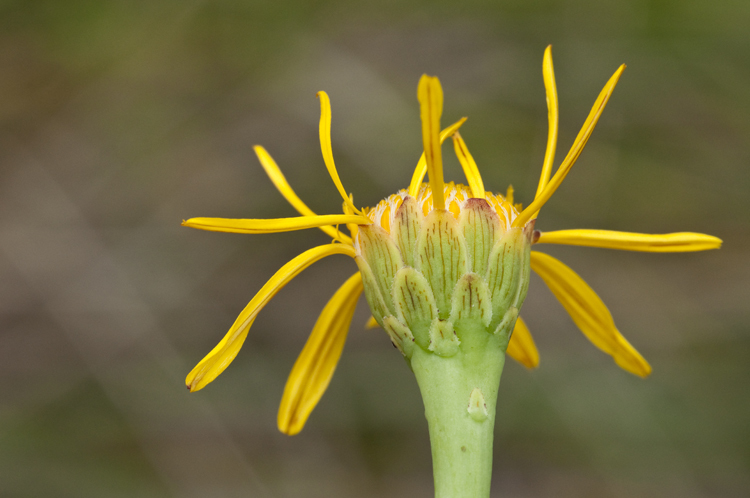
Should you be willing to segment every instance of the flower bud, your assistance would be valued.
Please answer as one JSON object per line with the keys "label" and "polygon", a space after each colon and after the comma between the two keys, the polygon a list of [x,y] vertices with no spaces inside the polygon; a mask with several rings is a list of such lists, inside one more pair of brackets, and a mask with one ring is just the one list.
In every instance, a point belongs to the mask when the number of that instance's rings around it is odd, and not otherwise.
{"label": "flower bud", "polygon": [[[471,198],[467,186],[446,184],[446,210],[432,209],[430,188],[425,184],[416,199],[402,191],[385,200],[367,213],[374,224],[360,226],[355,245],[357,263],[363,276],[364,290],[374,318],[386,330],[395,346],[410,360],[415,346],[439,356],[451,357],[469,344],[493,344],[505,350],[528,288],[533,220],[524,227],[512,228],[511,223],[519,212],[501,196],[487,193],[486,199]],[[470,339],[471,334],[488,335],[478,341]],[[487,341],[487,336],[493,336],[495,340]]]}

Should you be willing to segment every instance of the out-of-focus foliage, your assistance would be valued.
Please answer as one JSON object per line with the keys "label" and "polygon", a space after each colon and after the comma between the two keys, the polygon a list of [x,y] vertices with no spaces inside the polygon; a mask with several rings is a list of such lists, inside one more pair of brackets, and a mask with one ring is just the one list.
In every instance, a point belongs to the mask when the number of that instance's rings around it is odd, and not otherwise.
{"label": "out-of-focus foliage", "polygon": [[[603,83],[621,62],[629,65],[582,158],[544,212],[539,228],[588,227],[648,232],[693,231],[719,235],[726,243],[719,252],[671,255],[633,254],[582,248],[550,248],[587,279],[610,306],[618,326],[653,365],[655,374],[645,381],[627,375],[586,342],[540,281],[534,281],[523,312],[541,351],[541,367],[531,373],[509,364],[501,386],[495,456],[497,496],[638,496],[739,497],[750,487],[750,306],[750,222],[750,68],[750,2],[677,1],[339,2],[8,0],[0,2],[0,404],[0,496],[143,496],[371,497],[431,496],[431,466],[426,427],[414,378],[381,330],[363,330],[367,315],[363,300],[336,376],[303,433],[291,439],[275,430],[275,414],[287,373],[326,299],[356,267],[351,261],[325,261],[306,271],[262,312],[236,362],[207,390],[188,396],[183,376],[219,340],[240,310],[277,267],[306,248],[327,240],[318,230],[258,237],[200,232],[178,226],[189,216],[261,217],[293,215],[256,162],[251,145],[261,143],[273,154],[295,189],[318,213],[340,212],[340,201],[326,174],[317,143],[318,90],[325,89],[332,98],[334,147],[342,180],[360,205],[370,205],[407,184],[421,149],[416,83],[423,71],[440,76],[446,94],[444,122],[470,116],[461,131],[482,171],[488,189],[502,192],[512,182],[518,202],[532,199],[544,151],[546,116],[541,70],[543,47],[553,44],[561,107],[561,159]],[[446,179],[462,180],[456,160],[446,159]]]}

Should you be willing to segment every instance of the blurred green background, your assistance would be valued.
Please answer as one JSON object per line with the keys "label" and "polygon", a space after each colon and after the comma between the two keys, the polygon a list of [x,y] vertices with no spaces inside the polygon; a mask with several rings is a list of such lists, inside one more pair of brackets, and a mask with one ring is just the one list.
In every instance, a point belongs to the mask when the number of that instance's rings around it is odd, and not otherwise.
{"label": "blurred green background", "polygon": [[[518,201],[528,203],[534,193],[544,152],[547,121],[541,68],[544,46],[552,43],[562,112],[558,162],[566,152],[602,86],[621,62],[629,65],[584,154],[538,220],[539,229],[598,228],[648,232],[699,231],[725,239],[721,251],[667,256],[583,248],[539,247],[559,257],[584,277],[608,304],[621,330],[654,366],[653,376],[644,381],[620,370],[582,336],[539,279],[534,280],[523,313],[541,351],[541,366],[533,372],[509,361],[500,390],[493,497],[740,497],[750,490],[750,260],[746,249],[750,241],[750,2],[700,0],[380,2],[2,0],[0,4],[0,454],[0,497],[430,497],[433,486],[427,430],[415,380],[382,330],[363,330],[368,314],[362,299],[341,362],[326,395],[301,434],[291,438],[277,432],[274,418],[287,375],[327,297],[357,268],[347,257],[329,258],[303,273],[261,313],[235,363],[209,388],[189,396],[183,376],[215,345],[253,294],[288,259],[328,238],[317,230],[256,237],[181,229],[180,220],[193,216],[270,217],[294,215],[260,168],[250,146],[261,143],[273,155],[300,196],[318,213],[339,213],[341,201],[325,171],[317,139],[318,90],[326,89],[333,104],[333,145],[342,180],[359,205],[369,205],[407,185],[421,150],[416,84],[422,72],[439,75],[445,90],[444,124],[469,115],[462,132],[490,189],[502,192],[512,182]],[[445,147],[447,179],[464,181],[449,145]]]}

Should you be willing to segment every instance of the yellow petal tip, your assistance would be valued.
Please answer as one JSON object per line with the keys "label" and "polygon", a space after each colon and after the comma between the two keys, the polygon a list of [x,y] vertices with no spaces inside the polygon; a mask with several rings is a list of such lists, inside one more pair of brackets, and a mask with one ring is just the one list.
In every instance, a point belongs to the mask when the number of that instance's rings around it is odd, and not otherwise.
{"label": "yellow petal tip", "polygon": [[193,393],[198,391],[205,387],[205,384],[201,385],[201,384],[198,379],[195,378],[191,379],[190,376],[186,380],[186,387],[190,393]]}
{"label": "yellow petal tip", "polygon": [[520,360],[519,359],[519,363],[527,369],[530,370],[534,370],[538,368],[539,366],[539,362],[538,357],[535,362],[534,360],[529,358],[525,358]]}
{"label": "yellow petal tip", "polygon": [[293,436],[298,434],[301,430],[301,428],[297,428],[288,426],[282,426],[280,423],[278,426],[278,430],[282,433],[288,436]]}
{"label": "yellow petal tip", "polygon": [[642,370],[635,371],[629,370],[632,373],[643,379],[645,379],[649,377],[652,372],[652,367],[648,364],[646,364],[642,366]]}
{"label": "yellow petal tip", "polygon": [[624,71],[627,67],[626,64],[621,64],[616,71],[611,79],[612,85],[613,86],[617,83],[620,77]]}
{"label": "yellow petal tip", "polygon": [[626,371],[643,379],[649,377],[652,372],[652,367],[639,353],[635,352],[635,355],[626,358],[622,358],[615,356],[614,360],[616,364]]}

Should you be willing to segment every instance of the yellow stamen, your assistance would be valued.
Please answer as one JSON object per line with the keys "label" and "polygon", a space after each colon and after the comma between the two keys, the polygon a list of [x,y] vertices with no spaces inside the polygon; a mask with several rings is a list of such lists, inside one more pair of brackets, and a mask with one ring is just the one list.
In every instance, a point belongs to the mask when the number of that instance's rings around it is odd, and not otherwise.
{"label": "yellow stamen", "polygon": [[625,68],[624,64],[614,73],[601,92],[569,152],[552,178],[542,191],[535,199],[520,215],[514,222],[513,227],[524,226],[532,217],[549,199],[561,184],[580,154],[589,138],[621,75]]}
{"label": "yellow stamen", "polygon": [[539,366],[539,354],[530,332],[527,326],[520,316],[517,319],[509,344],[507,348],[506,354],[526,367],[531,369]]}
{"label": "yellow stamen", "polygon": [[321,114],[319,128],[320,141],[322,153],[326,167],[336,187],[344,201],[354,213],[360,213],[352,202],[344,189],[336,169],[333,156],[331,141],[331,111],[330,100],[326,92],[321,91],[316,94],[320,100],[321,106]]}
{"label": "yellow stamen", "polygon": [[438,78],[424,74],[419,81],[418,90],[418,99],[420,103],[420,112],[421,116],[423,144],[430,184],[432,187],[434,208],[441,210],[445,208],[443,192],[444,183],[440,135],[440,119],[443,108],[443,92]]}
{"label": "yellow stamen", "polygon": [[289,435],[295,435],[301,431],[311,413],[324,393],[333,375],[344,346],[358,299],[363,290],[361,273],[357,272],[340,287],[326,305],[319,316],[309,337],[288,378],[278,412],[277,423],[280,431]]}
{"label": "yellow stamen", "polygon": [[305,216],[289,218],[267,219],[236,219],[214,218],[192,218],[182,222],[183,226],[210,231],[256,234],[285,232],[317,227],[345,224],[370,224],[370,219],[364,216],[340,214],[342,215],[325,215]]}
{"label": "yellow stamen", "polygon": [[356,253],[351,245],[337,243],[317,247],[307,250],[284,265],[261,289],[243,310],[225,336],[220,342],[187,376],[186,383],[191,392],[198,391],[211,382],[226,369],[236,356],[246,337],[250,327],[260,311],[273,297],[280,290],[302,271],[318,260],[336,254],[344,254],[354,258]]}
{"label": "yellow stamen", "polygon": [[574,229],[548,232],[542,232],[537,242],[546,243],[572,245],[646,252],[685,252],[700,251],[720,248],[722,243],[721,239],[706,234],[687,232],[664,234],[647,234],[613,231],[589,229]]}
{"label": "yellow stamen", "polygon": [[593,344],[613,357],[616,363],[625,370],[641,377],[647,377],[651,372],[651,367],[646,361],[628,342],[619,332],[607,307],[593,290],[571,269],[555,258],[543,253],[531,251],[531,268],[540,276],[580,329]]}
{"label": "yellow stamen", "polygon": [[467,179],[473,197],[483,199],[485,196],[485,191],[482,179],[476,163],[469,151],[464,141],[459,133],[455,132],[453,136],[454,149]]}
{"label": "yellow stamen", "polygon": [[[288,183],[286,179],[277,164],[266,150],[262,146],[256,145],[253,148],[261,164],[269,177],[284,198],[303,216],[317,216],[296,194]],[[328,235],[335,239],[345,243],[352,244],[351,238],[335,229],[333,226],[320,226],[319,228]]]}
{"label": "yellow stamen", "polygon": [[[423,152],[418,162],[412,177],[408,190],[409,196],[416,197],[423,182],[424,178],[427,173],[427,165],[424,152]],[[464,117],[441,131],[440,136],[440,143],[442,144],[448,137],[453,135],[462,125],[468,118]]]}

